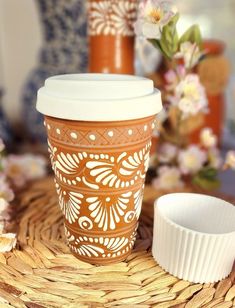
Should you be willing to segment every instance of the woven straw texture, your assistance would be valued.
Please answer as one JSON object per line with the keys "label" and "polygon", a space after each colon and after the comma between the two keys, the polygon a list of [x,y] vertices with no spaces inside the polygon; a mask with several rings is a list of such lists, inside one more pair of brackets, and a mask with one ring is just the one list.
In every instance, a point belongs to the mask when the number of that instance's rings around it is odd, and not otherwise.
{"label": "woven straw texture", "polygon": [[163,271],[153,259],[150,252],[152,236],[153,199],[160,194],[147,187],[135,249],[125,262],[112,265],[97,267],[80,261],[71,255],[65,243],[62,217],[57,202],[57,197],[52,179],[48,178],[34,184],[25,191],[21,193],[15,205],[17,209],[14,220],[14,224],[8,227],[18,232],[18,246],[12,252],[0,255],[0,307],[67,307],[137,307],[141,308],[154,307],[184,307],[188,308],[207,307],[226,308],[235,307],[235,271],[226,279],[216,284],[193,284],[176,278]]}

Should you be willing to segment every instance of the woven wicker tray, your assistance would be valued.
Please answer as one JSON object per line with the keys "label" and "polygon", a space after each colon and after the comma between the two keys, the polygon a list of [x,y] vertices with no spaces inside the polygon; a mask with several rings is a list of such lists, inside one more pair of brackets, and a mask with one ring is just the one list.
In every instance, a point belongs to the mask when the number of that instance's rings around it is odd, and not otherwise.
{"label": "woven wicker tray", "polygon": [[192,284],[186,281],[180,280],[170,275],[161,269],[151,256],[152,224],[152,200],[159,194],[150,188],[146,189],[145,199],[135,249],[126,261],[118,264],[101,267],[96,267],[80,261],[70,254],[64,240],[64,233],[61,214],[57,202],[57,198],[52,179],[48,178],[33,185],[20,195],[16,205],[17,210],[12,228],[16,228],[18,233],[18,247],[12,252],[5,254],[0,254],[0,307],[88,307],[170,307],[187,308],[208,307],[226,308],[235,306],[235,271],[226,279],[216,284]]}

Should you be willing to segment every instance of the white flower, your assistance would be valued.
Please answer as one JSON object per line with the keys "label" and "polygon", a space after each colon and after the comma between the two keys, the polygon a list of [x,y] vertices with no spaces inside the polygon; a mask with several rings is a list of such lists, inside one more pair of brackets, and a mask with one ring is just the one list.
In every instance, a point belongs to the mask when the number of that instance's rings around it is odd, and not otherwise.
{"label": "white flower", "polygon": [[25,176],[27,180],[32,180],[36,179],[41,178],[46,175],[46,167],[47,163],[45,159],[41,156],[37,156],[30,154],[26,154],[22,156],[21,156],[23,167],[24,165],[24,170]]}
{"label": "white flower", "polygon": [[188,174],[192,173],[193,174],[200,170],[207,159],[207,157],[206,153],[197,146],[195,145],[191,145],[187,149],[179,151],[178,160],[180,168],[180,169],[183,173],[184,174]]}
{"label": "white flower", "polygon": [[15,186],[20,187],[24,185],[28,180],[32,180],[43,177],[46,173],[46,161],[43,157],[39,156],[35,156],[30,154],[27,154],[23,155],[10,155],[6,158],[3,161],[3,165],[4,171],[7,177],[12,181]]}
{"label": "white flower", "polygon": [[22,160],[20,156],[14,155],[10,155],[3,160],[3,164],[4,172],[9,179],[15,186],[20,187],[24,185],[26,181],[26,178],[24,170],[24,165],[22,164]]}
{"label": "white flower", "polygon": [[0,137],[0,152],[2,152],[5,148],[5,146],[3,141]]}
{"label": "white flower", "polygon": [[208,155],[208,162],[211,168],[212,166],[212,168],[219,169],[222,165],[222,159],[220,155],[220,151],[216,148],[211,148],[210,150],[209,148]]}
{"label": "white flower", "polygon": [[1,214],[1,213],[7,210],[9,204],[4,198],[0,197],[0,216]]}
{"label": "white flower", "polygon": [[175,97],[177,98],[178,104],[178,108],[182,111],[184,118],[190,115],[195,115],[200,112],[206,112],[208,103],[204,87],[202,85],[200,82],[199,77],[197,74],[188,74],[184,79],[179,82],[175,89]]}
{"label": "white flower", "polygon": [[158,153],[158,159],[160,162],[167,163],[171,161],[176,157],[177,153],[177,147],[175,145],[165,142],[167,143],[162,144],[159,148]]}
{"label": "white flower", "polygon": [[200,140],[202,145],[207,148],[211,148],[216,146],[217,142],[217,137],[213,132],[211,128],[205,128],[201,130],[200,135]]}
{"label": "white flower", "polygon": [[185,67],[189,69],[193,67],[198,63],[200,58],[201,58],[202,54],[197,44],[196,43],[192,43],[189,41],[181,43],[180,47],[180,51],[177,53],[176,53],[174,57],[177,58],[183,58]]}
{"label": "white flower", "polygon": [[135,25],[135,31],[137,35],[145,37],[149,39],[161,39],[161,33],[162,29],[170,20],[176,13],[176,9],[169,2],[156,0],[145,0],[140,2],[139,9],[139,17]]}
{"label": "white flower", "polygon": [[235,151],[231,150],[227,152],[225,160],[225,166],[228,168],[234,169],[235,171]]}
{"label": "white flower", "polygon": [[13,200],[14,198],[14,194],[11,188],[10,188],[5,176],[2,173],[0,176],[0,200],[3,199],[8,203],[9,202]]}
{"label": "white flower", "polygon": [[165,190],[175,189],[183,187],[183,183],[181,179],[181,174],[178,168],[176,167],[163,166],[158,169],[158,176],[157,178],[153,180],[152,185],[157,189],[167,189]]}
{"label": "white flower", "polygon": [[11,251],[16,245],[17,240],[16,239],[16,234],[12,233],[8,233],[4,234],[0,234],[0,252],[2,253]]}

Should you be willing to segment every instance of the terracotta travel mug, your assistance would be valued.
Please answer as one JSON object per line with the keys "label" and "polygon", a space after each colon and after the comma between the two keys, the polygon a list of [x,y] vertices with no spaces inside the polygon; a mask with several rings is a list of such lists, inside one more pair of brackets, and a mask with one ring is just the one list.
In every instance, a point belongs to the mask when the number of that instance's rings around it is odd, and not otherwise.
{"label": "terracotta travel mug", "polygon": [[37,109],[45,115],[45,123],[48,135],[48,142],[51,161],[55,176],[56,189],[58,194],[60,207],[64,215],[65,231],[69,247],[74,255],[84,261],[94,264],[107,264],[124,260],[130,253],[134,244],[141,210],[145,174],[148,166],[149,153],[156,114],[161,110],[162,106],[160,92],[153,87],[153,82],[149,79],[127,75],[92,74],[57,75],[47,79],[44,86],[38,92]]}

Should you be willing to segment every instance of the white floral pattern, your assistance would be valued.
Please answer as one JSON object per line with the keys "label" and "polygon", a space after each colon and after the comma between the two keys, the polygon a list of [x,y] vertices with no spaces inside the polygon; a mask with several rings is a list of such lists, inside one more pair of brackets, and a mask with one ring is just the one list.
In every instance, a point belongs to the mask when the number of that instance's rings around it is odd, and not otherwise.
{"label": "white floral pattern", "polygon": [[144,190],[144,184],[143,187],[134,194],[134,202],[135,214],[138,221],[141,211],[143,198]]}
{"label": "white floral pattern", "polygon": [[107,0],[105,1],[101,1],[97,2],[95,1],[91,1],[90,6],[90,35],[113,35],[120,34],[124,36],[134,36],[133,24],[136,18],[136,13],[137,5],[136,1],[124,0],[115,1],[113,0]]}
{"label": "white floral pattern", "polygon": [[137,226],[132,233],[129,240],[126,236],[116,237],[94,237],[80,236],[76,238],[71,233],[65,225],[65,233],[70,249],[82,256],[90,258],[93,257],[99,258],[102,257],[114,258],[126,253],[133,247],[136,238],[136,234]]}
{"label": "white floral pattern", "polygon": [[64,190],[56,183],[56,188],[59,198],[59,203],[62,211],[67,221],[71,224],[75,222],[78,218],[78,216],[80,212],[80,206],[82,202],[81,199],[83,199],[84,196],[80,193],[76,192],[67,192]]}
{"label": "white floral pattern", "polygon": [[[49,148],[53,169],[58,179],[63,182],[69,185],[77,185],[78,182],[82,182],[87,187],[98,190],[100,185],[118,188],[126,188],[135,184],[140,179],[144,180],[146,171],[147,171],[149,160],[149,151],[151,144],[150,141],[145,147],[130,155],[129,153],[123,152],[116,158],[108,154],[89,154],[86,152],[71,153],[58,152],[57,148],[52,146],[49,142]],[[88,182],[87,177],[83,176],[86,168],[88,170],[93,181],[92,183]],[[67,179],[68,175],[71,179]]]}
{"label": "white floral pattern", "polygon": [[98,224],[98,227],[105,231],[109,230],[109,229],[113,230],[116,228],[116,224],[120,222],[120,217],[124,216],[125,215],[125,211],[129,202],[132,192],[128,192],[120,195],[117,199],[115,203],[111,203],[111,198],[107,197],[103,199],[99,197],[90,197],[85,200],[89,203],[89,207],[88,207],[91,212],[90,216],[94,219],[94,222]]}

